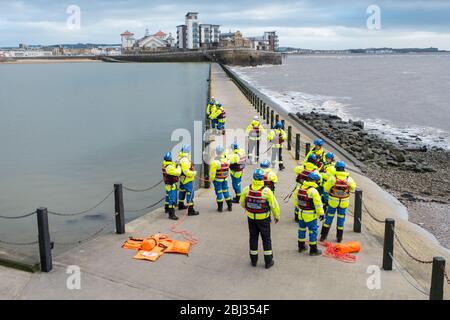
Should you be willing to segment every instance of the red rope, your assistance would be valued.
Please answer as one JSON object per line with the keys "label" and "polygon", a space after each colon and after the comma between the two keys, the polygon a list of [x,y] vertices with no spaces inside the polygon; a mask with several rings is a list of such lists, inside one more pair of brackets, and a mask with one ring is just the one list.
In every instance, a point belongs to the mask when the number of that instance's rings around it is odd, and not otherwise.
{"label": "red rope", "polygon": [[347,253],[339,253],[333,245],[332,243],[325,241],[324,240],[323,244],[326,248],[326,250],[324,254],[323,255],[327,257],[333,258],[339,261],[349,263],[355,263],[357,259],[358,258],[354,255]]}
{"label": "red rope", "polygon": [[170,226],[170,230],[172,233],[179,234],[187,241],[191,242],[192,246],[198,244],[199,240],[193,233],[187,230],[178,230],[177,227],[178,226],[182,224],[186,218],[188,213],[188,207],[178,221]]}

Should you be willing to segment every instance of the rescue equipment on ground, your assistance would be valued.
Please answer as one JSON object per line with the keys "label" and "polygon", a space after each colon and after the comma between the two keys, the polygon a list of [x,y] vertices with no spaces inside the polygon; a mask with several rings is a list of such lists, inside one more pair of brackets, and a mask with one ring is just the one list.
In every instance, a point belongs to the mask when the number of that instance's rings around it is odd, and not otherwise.
{"label": "rescue equipment on ground", "polygon": [[183,241],[175,240],[171,239],[168,235],[159,233],[158,234],[152,235],[146,238],[132,238],[128,239],[122,246],[123,248],[128,249],[136,250],[139,252],[132,258],[142,260],[156,261],[161,256],[165,253],[176,253],[188,255],[192,244],[190,241]]}
{"label": "rescue equipment on ground", "polygon": [[350,253],[355,253],[360,251],[360,246],[359,242],[354,241],[346,243],[336,244],[336,246],[329,242],[325,241],[324,240],[323,244],[326,248],[324,256],[336,259],[336,260],[348,263],[354,263],[357,261],[357,257]]}

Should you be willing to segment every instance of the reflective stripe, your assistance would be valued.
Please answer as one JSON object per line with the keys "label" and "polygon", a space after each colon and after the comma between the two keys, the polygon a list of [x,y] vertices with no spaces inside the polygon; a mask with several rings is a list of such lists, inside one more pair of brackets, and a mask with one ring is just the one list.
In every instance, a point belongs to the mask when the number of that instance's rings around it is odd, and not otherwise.
{"label": "reflective stripe", "polygon": [[344,230],[344,227],[337,227],[338,230]]}
{"label": "reflective stripe", "polygon": [[309,244],[312,245],[314,245],[318,243],[316,241],[312,242],[310,240]]}
{"label": "reflective stripe", "polygon": [[264,251],[264,255],[272,255],[272,250],[267,250],[269,251]]}
{"label": "reflective stripe", "polygon": [[258,255],[258,251],[256,250],[257,251],[251,250],[250,251],[250,255]]}
{"label": "reflective stripe", "polygon": [[345,215],[338,214],[338,216],[337,214],[338,218],[345,218]]}

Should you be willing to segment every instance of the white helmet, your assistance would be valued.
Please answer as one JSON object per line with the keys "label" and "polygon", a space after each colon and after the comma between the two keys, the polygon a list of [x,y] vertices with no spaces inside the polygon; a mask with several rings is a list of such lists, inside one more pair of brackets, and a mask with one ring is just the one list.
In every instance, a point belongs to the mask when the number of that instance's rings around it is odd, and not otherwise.
{"label": "white helmet", "polygon": [[211,100],[215,100],[215,97],[213,96],[211,96]]}
{"label": "white helmet", "polygon": [[259,120],[259,116],[255,115],[253,119],[255,120]]}

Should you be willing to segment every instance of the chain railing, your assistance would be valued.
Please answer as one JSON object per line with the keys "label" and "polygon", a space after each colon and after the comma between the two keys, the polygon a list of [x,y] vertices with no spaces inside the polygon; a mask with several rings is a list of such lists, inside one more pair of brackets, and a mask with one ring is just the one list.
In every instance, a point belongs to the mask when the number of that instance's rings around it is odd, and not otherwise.
{"label": "chain railing", "polygon": [[152,208],[159,204],[166,199],[165,198],[164,196],[163,198],[162,198],[156,202],[152,204],[141,209],[127,209],[124,211],[129,212],[133,213],[142,211],[151,209]]}
{"label": "chain railing", "polygon": [[124,185],[123,188],[124,189],[131,192],[146,192],[152,190],[157,187],[164,182],[162,181],[164,180],[160,180],[160,181],[153,185],[147,188],[142,188],[142,189],[131,187]]}
{"label": "chain railing", "polygon": [[400,275],[414,288],[419,292],[423,294],[428,297],[429,295],[429,293],[422,289],[416,284],[412,283],[414,282],[406,276],[407,271],[406,270],[402,270],[399,263],[398,262],[393,256],[393,255],[389,253],[390,256],[395,266],[397,271],[399,271]]}
{"label": "chain railing", "polygon": [[0,218],[3,219],[20,219],[28,217],[33,215],[36,214],[36,211],[35,211],[21,215],[17,216],[6,216],[0,215]]}
{"label": "chain railing", "polygon": [[60,216],[72,216],[81,215],[89,212],[97,208],[107,200],[114,192],[114,190],[113,190],[107,194],[102,200],[95,205],[87,209],[81,211],[69,213],[64,213],[52,211],[49,210],[48,213],[53,215]]}

